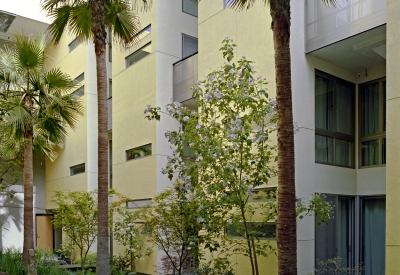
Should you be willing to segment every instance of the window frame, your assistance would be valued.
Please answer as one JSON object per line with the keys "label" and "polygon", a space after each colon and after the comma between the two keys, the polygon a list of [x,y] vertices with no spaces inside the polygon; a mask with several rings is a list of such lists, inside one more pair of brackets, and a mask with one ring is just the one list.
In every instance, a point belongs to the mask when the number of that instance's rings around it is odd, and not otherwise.
{"label": "window frame", "polygon": [[[317,76],[319,76],[333,80],[333,101],[334,107],[332,117],[334,129],[333,131],[326,130],[317,128],[314,121],[315,132],[314,139],[314,147],[315,149],[316,142],[315,138],[317,135],[330,138],[333,138],[333,163],[321,162],[316,160],[315,156],[316,152],[314,154],[315,163],[345,168],[350,168],[355,169],[356,157],[356,93],[356,84],[316,69],[314,77],[314,99],[315,101],[315,81]],[[352,135],[337,132],[337,121],[336,98],[336,85],[337,81],[348,84],[352,86],[353,94],[353,105],[352,130]],[[336,164],[336,141],[337,139],[354,143],[353,144],[352,152],[352,165],[348,166]],[[314,120],[316,116],[316,102],[314,101]]]}
{"label": "window frame", "polygon": [[187,37],[197,40],[197,50],[198,48],[198,38],[190,35],[188,35],[184,33],[182,33],[181,35],[182,43],[181,41],[182,45],[182,49],[181,51],[182,59],[181,61],[186,59],[198,53],[198,49],[196,52],[184,57],[184,45],[185,45],[184,41],[184,37]]}
{"label": "window frame", "polygon": [[[82,40],[78,37],[74,38],[68,45],[68,52],[70,53],[75,50],[78,46],[82,44]],[[80,43],[77,43],[78,42]]]}
{"label": "window frame", "polygon": [[[197,10],[197,15],[195,15],[191,13],[184,11],[184,1],[193,1],[191,0],[182,0],[182,12],[184,13],[192,16],[198,18],[198,8]],[[198,3],[197,6],[198,7]]]}
{"label": "window frame", "polygon": [[151,52],[147,52],[149,53],[145,56],[141,58],[135,62],[129,65],[128,64],[128,60],[131,56],[132,57],[137,54],[145,48],[145,47],[150,46],[151,46],[152,42],[151,41],[143,45],[143,46],[132,53],[125,57],[125,69],[127,69],[134,65],[145,58],[149,55],[151,54]]}
{"label": "window frame", "polygon": [[[80,163],[82,164],[78,164],[70,167],[70,176],[73,176],[86,173],[86,167],[85,163]],[[73,173],[74,169],[78,168],[82,167],[80,166],[83,166],[84,170],[83,172]]]}
{"label": "window frame", "polygon": [[[126,150],[125,149],[125,154],[126,162],[133,161],[133,160],[142,159],[147,157],[152,156],[153,152],[152,143],[151,143],[136,147]],[[149,146],[150,146],[150,154],[148,155],[141,156],[134,158],[128,158],[129,151],[138,150],[140,150],[148,146]]]}
{"label": "window frame", "polygon": [[[357,156],[359,160],[358,163],[358,168],[362,169],[366,168],[377,167],[386,167],[386,159],[384,164],[383,162],[383,140],[386,139],[386,124],[384,128],[384,119],[387,115],[384,113],[386,112],[385,108],[387,95],[384,93],[387,93],[386,86],[386,77],[380,78],[358,84],[358,131],[359,135],[358,140],[358,148],[359,148]],[[371,84],[376,83],[379,82],[378,116],[378,121],[379,133],[365,136],[362,136],[362,125],[361,121],[362,117],[361,98],[361,87]],[[378,140],[378,164],[374,165],[362,165],[362,142]]]}

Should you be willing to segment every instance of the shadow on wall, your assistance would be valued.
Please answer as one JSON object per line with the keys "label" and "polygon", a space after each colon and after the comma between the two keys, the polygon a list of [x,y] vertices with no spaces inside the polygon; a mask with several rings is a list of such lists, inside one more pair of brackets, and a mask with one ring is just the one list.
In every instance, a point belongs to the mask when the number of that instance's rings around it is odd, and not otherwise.
{"label": "shadow on wall", "polygon": [[10,247],[14,247],[18,249],[22,249],[23,241],[23,193],[16,193],[12,199],[9,192],[4,193],[0,194],[0,231],[1,235],[0,242],[0,249],[5,249]]}

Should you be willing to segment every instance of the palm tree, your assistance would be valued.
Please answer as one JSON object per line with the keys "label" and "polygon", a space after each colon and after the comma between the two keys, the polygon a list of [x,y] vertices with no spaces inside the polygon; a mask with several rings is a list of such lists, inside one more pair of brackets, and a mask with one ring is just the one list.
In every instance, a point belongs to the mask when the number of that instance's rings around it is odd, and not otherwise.
{"label": "palm tree", "polygon": [[[137,16],[132,13],[130,5],[125,0],[42,0],[42,8],[47,11],[53,21],[48,28],[53,37],[53,41],[57,44],[60,40],[65,30],[69,30],[71,34],[85,41],[93,40],[96,59],[97,81],[98,109],[98,225],[97,254],[97,263],[96,270],[97,274],[109,274],[110,270],[109,261],[108,207],[108,134],[107,85],[106,56],[106,29],[110,29],[116,41],[121,44],[130,45],[134,44],[139,39],[136,35],[140,30],[140,25]],[[151,0],[132,0],[134,10],[145,10],[149,8],[151,4]]]}
{"label": "palm tree", "polygon": [[[20,152],[23,157],[24,203],[24,230],[23,253],[23,263],[28,264],[28,250],[34,249],[33,229],[33,151],[43,154],[53,161],[57,155],[54,151],[54,147],[63,143],[67,134],[68,127],[74,128],[77,122],[78,116],[83,114],[83,107],[77,98],[70,94],[71,90],[76,86],[72,79],[57,68],[46,71],[44,64],[46,59],[44,52],[46,43],[44,36],[37,40],[31,36],[15,34],[11,46],[0,50],[0,108],[3,112],[0,121],[0,155],[6,159]],[[29,274],[35,274],[34,262],[29,267]]]}
{"label": "palm tree", "polygon": [[[269,5],[272,22],[271,25],[273,36],[275,55],[276,91],[278,123],[277,127],[278,145],[278,221],[277,229],[278,274],[297,274],[297,252],[296,225],[295,165],[294,150],[293,114],[292,105],[291,68],[290,43],[290,0],[259,0]],[[239,10],[250,9],[257,0],[229,0],[228,4],[233,8]],[[335,5],[337,0],[321,0],[323,3]]]}

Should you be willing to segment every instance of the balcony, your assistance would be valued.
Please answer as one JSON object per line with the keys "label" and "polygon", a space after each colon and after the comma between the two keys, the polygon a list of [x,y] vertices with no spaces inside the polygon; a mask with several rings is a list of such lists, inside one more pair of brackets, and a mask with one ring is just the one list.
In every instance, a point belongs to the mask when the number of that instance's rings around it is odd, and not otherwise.
{"label": "balcony", "polygon": [[181,102],[189,101],[193,97],[191,88],[198,78],[198,57],[197,53],[194,54],[183,59],[173,64],[173,100]]}
{"label": "balcony", "polygon": [[107,102],[108,108],[108,130],[109,132],[112,131],[112,97],[108,98]]}
{"label": "balcony", "polygon": [[339,41],[382,25],[386,23],[386,0],[340,0],[335,7],[329,6],[318,0],[306,0],[306,52],[308,53]]}

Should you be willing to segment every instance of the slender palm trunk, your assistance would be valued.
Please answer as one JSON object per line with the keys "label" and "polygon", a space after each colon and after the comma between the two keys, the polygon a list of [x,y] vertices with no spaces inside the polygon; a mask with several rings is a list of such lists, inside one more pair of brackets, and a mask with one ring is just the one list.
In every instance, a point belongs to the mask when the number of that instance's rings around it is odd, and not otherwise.
{"label": "slender palm trunk", "polygon": [[[30,130],[25,137],[25,144],[23,162],[24,191],[24,230],[23,253],[23,264],[28,266],[29,260],[29,250],[34,248],[33,230],[34,226],[33,217],[33,161],[32,163],[33,155],[32,138],[33,136]],[[29,267],[29,274],[31,275],[35,274],[35,266],[31,264]]]}
{"label": "slender palm trunk", "polygon": [[278,123],[278,223],[277,232],[278,254],[278,274],[282,275],[297,274],[297,252],[295,195],[295,179],[294,146],[293,118],[292,107],[291,70],[290,43],[290,0],[270,0],[270,11],[272,19],[272,25],[275,53],[276,85],[277,101]]}
{"label": "slender palm trunk", "polygon": [[93,0],[91,4],[92,6],[92,32],[94,35],[94,43],[96,58],[97,80],[98,106],[98,226],[97,249],[97,257],[96,274],[106,275],[110,275],[109,252],[108,212],[108,123],[107,90],[106,48],[105,8],[103,0]]}

